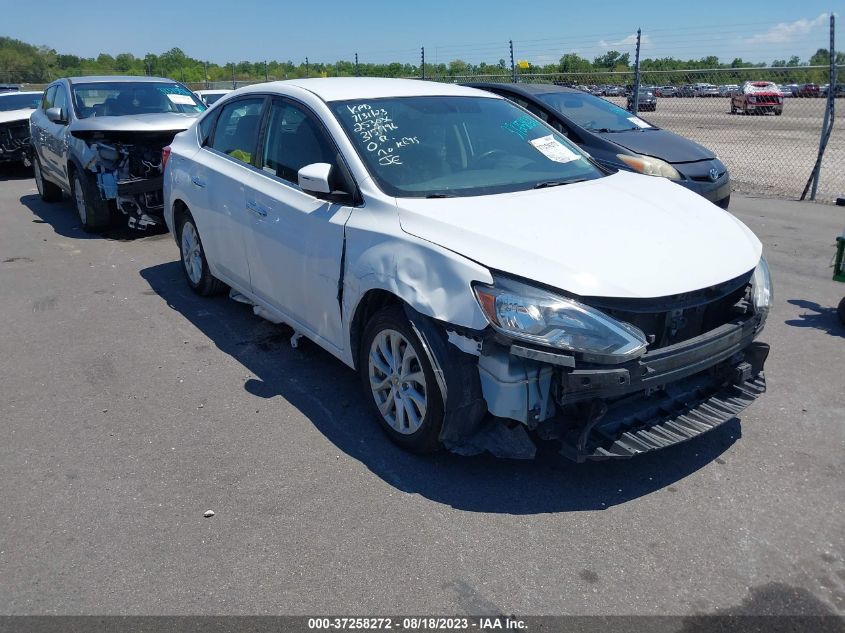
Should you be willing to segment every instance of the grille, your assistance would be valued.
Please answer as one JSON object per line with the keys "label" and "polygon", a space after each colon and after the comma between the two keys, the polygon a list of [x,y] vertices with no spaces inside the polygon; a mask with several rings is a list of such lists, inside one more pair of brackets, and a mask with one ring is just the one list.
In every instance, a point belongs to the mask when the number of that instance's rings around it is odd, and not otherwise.
{"label": "grille", "polygon": [[741,316],[750,314],[751,308],[746,297],[746,292],[753,270],[739,277],[715,286],[684,294],[654,299],[583,298],[583,302],[604,312],[619,320],[629,323],[641,329],[649,339],[649,351],[681,342],[712,330]]}

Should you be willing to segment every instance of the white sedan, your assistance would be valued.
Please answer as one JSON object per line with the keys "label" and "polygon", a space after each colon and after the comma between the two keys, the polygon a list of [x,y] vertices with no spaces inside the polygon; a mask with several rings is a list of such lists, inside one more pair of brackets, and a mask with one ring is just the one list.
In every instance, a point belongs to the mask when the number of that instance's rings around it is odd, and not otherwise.
{"label": "white sedan", "polygon": [[164,150],[165,219],[178,244],[187,284],[202,296],[227,289],[268,320],[285,324],[325,349],[358,372],[375,416],[395,443],[418,452],[445,446],[457,452],[531,457],[537,440],[557,442],[562,453],[577,460],[627,457],[691,439],[731,419],[765,390],[766,344],[757,342],[772,300],[771,282],[759,240],[731,214],[665,179],[602,168],[549,125],[504,98],[470,88],[411,80],[338,78],[297,80],[256,85],[231,92]]}

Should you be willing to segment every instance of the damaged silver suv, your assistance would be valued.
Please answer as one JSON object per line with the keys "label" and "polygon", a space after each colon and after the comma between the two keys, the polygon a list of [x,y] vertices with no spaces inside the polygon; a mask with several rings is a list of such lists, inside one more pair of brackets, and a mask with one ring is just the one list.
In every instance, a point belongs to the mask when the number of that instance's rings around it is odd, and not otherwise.
{"label": "damaged silver suv", "polygon": [[127,215],[129,228],[142,229],[163,223],[161,151],[178,132],[185,130],[206,107],[187,87],[168,79],[152,77],[79,77],[58,79],[46,88],[39,106],[29,119],[35,181],[41,198],[48,202],[61,200],[63,190],[72,196],[84,230],[91,232],[101,230],[109,224],[112,209]]}

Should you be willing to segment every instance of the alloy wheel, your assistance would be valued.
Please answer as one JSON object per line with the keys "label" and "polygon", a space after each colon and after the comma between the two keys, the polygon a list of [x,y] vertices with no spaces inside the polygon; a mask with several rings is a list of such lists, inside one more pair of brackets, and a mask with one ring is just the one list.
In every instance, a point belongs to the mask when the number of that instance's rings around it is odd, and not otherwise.
{"label": "alloy wheel", "polygon": [[402,435],[410,435],[417,431],[423,423],[427,408],[427,392],[425,375],[417,352],[405,336],[395,330],[387,329],[379,332],[373,340],[368,357],[368,369],[371,392],[380,413],[390,427]]}
{"label": "alloy wheel", "polygon": [[203,263],[199,237],[195,227],[191,222],[185,222],[182,228],[181,237],[181,251],[183,264],[190,280],[195,286],[200,283],[202,276]]}

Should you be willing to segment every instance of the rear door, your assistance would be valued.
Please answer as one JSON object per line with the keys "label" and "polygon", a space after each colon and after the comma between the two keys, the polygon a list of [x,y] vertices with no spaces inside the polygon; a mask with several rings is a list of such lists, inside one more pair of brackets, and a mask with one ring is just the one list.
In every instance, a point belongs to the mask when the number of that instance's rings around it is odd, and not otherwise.
{"label": "rear door", "polygon": [[244,288],[250,288],[250,271],[244,247],[244,234],[250,225],[251,218],[247,210],[244,180],[254,160],[261,117],[266,100],[265,96],[250,96],[234,100],[222,107],[212,131],[189,168],[192,207],[196,209],[195,216],[209,263],[215,273],[229,283]]}

